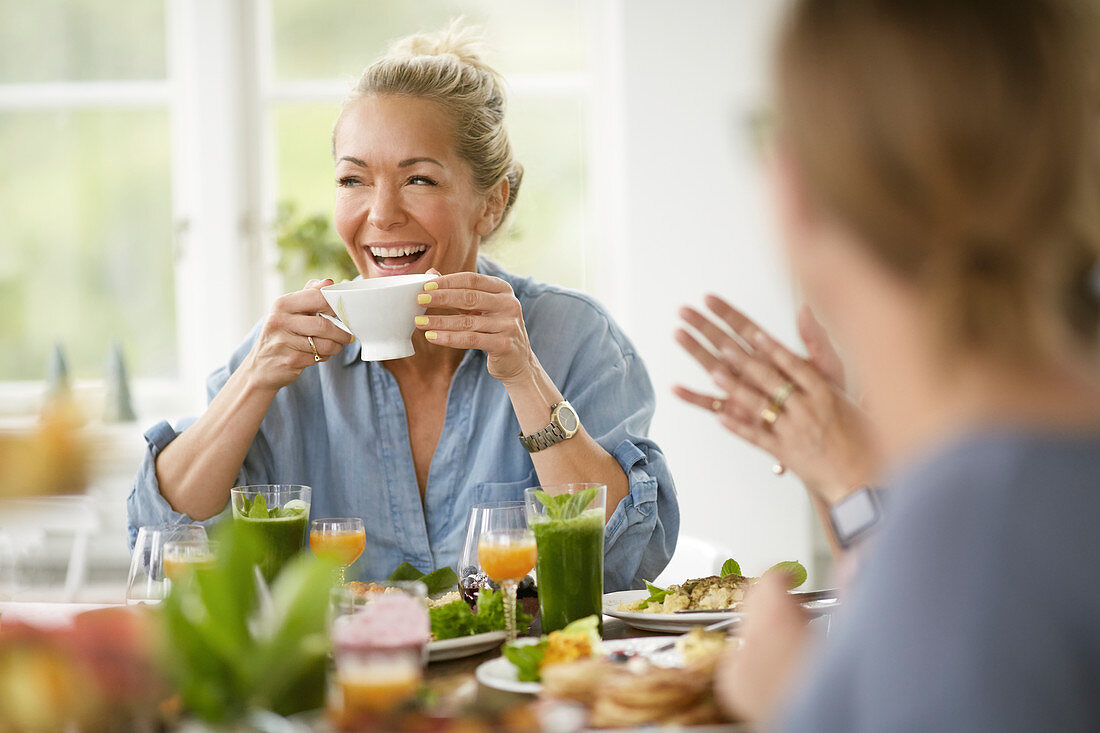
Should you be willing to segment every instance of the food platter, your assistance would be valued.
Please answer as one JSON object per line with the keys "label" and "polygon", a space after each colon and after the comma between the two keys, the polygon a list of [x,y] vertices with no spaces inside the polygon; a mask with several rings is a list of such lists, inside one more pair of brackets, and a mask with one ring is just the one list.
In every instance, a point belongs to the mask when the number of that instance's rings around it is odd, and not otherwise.
{"label": "food platter", "polygon": [[[646,590],[629,590],[603,594],[603,614],[622,620],[631,627],[642,630],[669,633],[681,633],[689,631],[693,626],[704,626],[718,622],[732,620],[736,623],[743,616],[742,612],[731,610],[695,611],[676,613],[647,613],[638,611],[630,612],[616,610],[620,604],[634,602],[649,597],[650,592]],[[838,605],[837,598],[807,600],[802,604],[803,608],[814,616],[825,614]],[[792,593],[797,599],[799,596],[814,597],[815,593],[802,594]]]}
{"label": "food platter", "polygon": [[[479,683],[491,688],[508,692],[531,694],[538,694],[542,688],[541,682],[526,682],[518,680],[516,667],[503,656],[483,663],[476,669],[475,676]],[[652,653],[656,648],[667,644],[667,638],[657,637],[647,637],[606,641],[601,644],[604,653],[621,652],[642,656],[655,665],[661,667],[683,667],[683,659],[679,652],[673,649]],[[523,638],[516,641],[517,646],[539,643],[539,638]]]}
{"label": "food platter", "polygon": [[504,630],[487,632],[445,640],[433,641],[428,644],[429,662],[436,662],[462,658],[492,650],[499,646],[504,640],[506,636]]}

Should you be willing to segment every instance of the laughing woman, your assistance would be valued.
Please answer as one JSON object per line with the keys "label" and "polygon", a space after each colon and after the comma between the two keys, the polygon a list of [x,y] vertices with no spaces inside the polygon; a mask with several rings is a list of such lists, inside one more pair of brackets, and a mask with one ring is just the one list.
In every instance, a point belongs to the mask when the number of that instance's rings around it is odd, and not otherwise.
{"label": "laughing woman", "polygon": [[[429,305],[426,318],[418,318],[414,357],[384,362],[361,362],[358,343],[317,314],[332,313],[318,289],[332,281],[311,281],[303,290],[282,296],[226,364],[208,379],[209,406],[199,420],[174,428],[164,421],[147,432],[148,451],[128,502],[131,542],[141,524],[213,519],[225,509],[231,486],[252,483],[300,483],[314,487],[312,515],[362,517],[367,528],[366,577],[384,577],[404,560],[424,570],[456,564],[468,509],[475,503],[522,499],[522,489],[538,484],[598,482],[607,484],[605,589],[633,587],[661,572],[674,549],[680,517],[666,458],[646,436],[654,407],[653,387],[635,348],[600,305],[583,294],[512,275],[478,254],[482,242],[498,229],[517,197],[523,170],[513,156],[503,120],[505,101],[500,77],[481,61],[469,33],[454,27],[440,35],[408,37],[365,71],[340,113],[332,136],[336,171],[335,226],[362,278],[412,273],[439,274],[418,298]],[[529,452],[517,437],[537,434],[553,425],[577,430],[548,429],[542,449]]]}

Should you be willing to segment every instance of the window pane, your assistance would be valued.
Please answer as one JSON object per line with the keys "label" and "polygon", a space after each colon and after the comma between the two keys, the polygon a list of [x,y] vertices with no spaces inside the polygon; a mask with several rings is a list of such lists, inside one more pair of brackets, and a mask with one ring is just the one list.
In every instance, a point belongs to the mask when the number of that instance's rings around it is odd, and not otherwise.
{"label": "window pane", "polygon": [[175,368],[175,328],[171,233],[168,111],[161,110],[10,111],[0,114],[0,157],[5,173],[0,179],[0,200],[5,201],[5,216],[0,218],[0,312],[0,379],[43,379],[50,349],[55,341],[64,344],[74,377],[102,378],[110,341],[120,341],[133,375],[172,376]]}
{"label": "window pane", "polygon": [[[510,269],[546,281],[578,288],[584,286],[584,211],[586,200],[584,156],[585,148],[585,106],[581,101],[564,98],[534,99],[514,98],[509,109],[509,129],[518,160],[526,167],[523,182],[510,221],[485,248],[485,253]],[[279,203],[292,205],[300,218],[318,213],[329,223],[329,239],[335,241],[331,223],[335,187],[330,147],[331,128],[339,110],[336,105],[282,105],[275,110]],[[332,276],[333,272],[294,268],[285,274],[285,288],[297,288],[309,277]]]}
{"label": "window pane", "polygon": [[385,0],[335,0],[321,4],[311,0],[271,0],[274,33],[276,77],[284,79],[353,78],[384,52],[390,41],[420,31],[435,31],[459,15],[485,28],[490,43],[490,62],[502,73],[555,72],[583,72],[587,64],[587,4],[582,0],[558,0],[552,3],[510,2],[503,0]]}
{"label": "window pane", "polygon": [[166,77],[165,15],[164,0],[0,0],[0,82],[19,83],[55,81],[153,79]]}

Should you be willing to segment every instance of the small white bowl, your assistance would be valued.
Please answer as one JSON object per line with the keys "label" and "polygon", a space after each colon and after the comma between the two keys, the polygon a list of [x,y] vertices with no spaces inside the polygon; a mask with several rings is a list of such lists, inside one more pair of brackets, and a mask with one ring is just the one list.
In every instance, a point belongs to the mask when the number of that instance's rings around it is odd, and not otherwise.
{"label": "small white bowl", "polygon": [[361,360],[366,361],[381,361],[408,357],[414,354],[412,336],[415,331],[414,317],[424,313],[427,307],[417,304],[417,295],[431,276],[424,274],[413,274],[352,280],[320,288],[321,292],[340,320],[325,315],[332,322],[355,336],[361,343]]}

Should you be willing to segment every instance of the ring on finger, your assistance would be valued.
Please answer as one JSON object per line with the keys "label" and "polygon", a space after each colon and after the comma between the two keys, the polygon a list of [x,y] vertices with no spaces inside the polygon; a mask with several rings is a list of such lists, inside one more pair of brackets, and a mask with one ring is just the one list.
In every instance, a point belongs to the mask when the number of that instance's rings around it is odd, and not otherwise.
{"label": "ring on finger", "polygon": [[307,340],[312,351],[315,362],[321,362],[321,357],[318,352],[313,338],[312,336],[307,336]]}
{"label": "ring on finger", "polygon": [[712,403],[711,406],[712,411],[718,412],[722,411],[725,405],[725,400],[723,399],[715,398]]}
{"label": "ring on finger", "polygon": [[773,394],[772,405],[773,409],[781,410],[784,404],[794,392],[795,386],[793,382],[787,381]]}
{"label": "ring on finger", "polygon": [[762,409],[759,414],[762,421],[766,426],[771,427],[776,423],[782,411],[780,407],[772,403]]}

